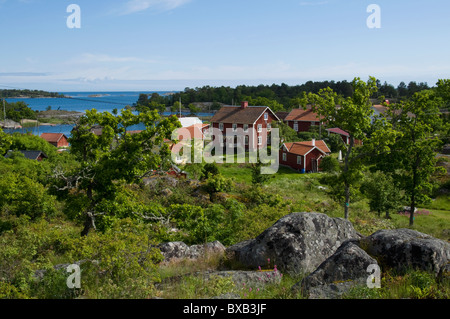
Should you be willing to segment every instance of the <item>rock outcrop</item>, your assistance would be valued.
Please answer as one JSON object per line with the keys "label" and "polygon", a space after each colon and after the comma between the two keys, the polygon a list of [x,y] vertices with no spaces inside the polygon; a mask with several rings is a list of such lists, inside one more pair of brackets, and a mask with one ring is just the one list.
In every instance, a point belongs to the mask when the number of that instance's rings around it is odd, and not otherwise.
{"label": "rock outcrop", "polygon": [[176,259],[197,259],[206,255],[204,254],[223,254],[226,248],[218,240],[204,245],[197,245],[189,246],[182,242],[170,242],[161,244],[157,246],[160,250],[166,262]]}
{"label": "rock outcrop", "polygon": [[378,265],[376,260],[370,256],[362,249],[358,246],[358,242],[350,240],[342,244],[335,253],[326,260],[312,273],[306,277],[299,283],[293,286],[294,291],[302,291],[303,295],[307,296],[311,299],[333,299],[338,298],[350,289],[357,286],[366,285],[368,277],[372,274],[366,271],[370,265]]}
{"label": "rock outcrop", "polygon": [[394,230],[380,230],[367,237],[361,241],[361,245],[367,253],[376,258],[381,265],[393,268],[399,271],[405,271],[413,268],[433,272],[438,276],[445,268],[450,260],[450,245],[444,241],[414,230],[408,229],[398,229]]}
{"label": "rock outcrop", "polygon": [[226,252],[227,257],[238,262],[246,267],[255,269],[261,266],[267,265],[269,259],[272,264],[276,265],[283,272],[294,274],[299,274],[312,272],[324,261],[335,252],[340,245],[346,240],[359,238],[351,223],[347,220],[340,218],[331,218],[324,214],[316,213],[293,213],[282,218],[256,238],[248,241],[242,242],[228,248]]}

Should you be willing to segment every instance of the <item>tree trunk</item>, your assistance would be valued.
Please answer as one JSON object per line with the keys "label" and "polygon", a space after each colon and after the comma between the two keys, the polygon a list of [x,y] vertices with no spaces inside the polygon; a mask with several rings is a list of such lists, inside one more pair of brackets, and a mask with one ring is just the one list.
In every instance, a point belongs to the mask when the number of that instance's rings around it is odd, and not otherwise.
{"label": "tree trunk", "polygon": [[409,225],[411,228],[414,224],[414,217],[415,207],[416,203],[415,202],[417,182],[417,172],[419,165],[420,161],[420,157],[416,155],[416,160],[412,169],[413,176],[413,180],[411,197],[410,214],[410,218]]}
{"label": "tree trunk", "polygon": [[411,199],[410,213],[410,217],[409,226],[413,226],[414,224],[414,219],[415,203],[415,194],[414,190]]}
{"label": "tree trunk", "polygon": [[344,206],[345,219],[347,219],[347,221],[349,217],[349,213],[350,195],[350,185],[347,183],[345,183],[345,208]]}
{"label": "tree trunk", "polygon": [[84,224],[84,228],[81,233],[81,236],[87,236],[92,229],[95,229],[95,219],[94,215],[90,212],[87,212],[86,214],[86,218]]}
{"label": "tree trunk", "polygon": [[350,155],[352,151],[354,144],[354,137],[350,135],[350,143],[345,157],[344,176],[345,197],[345,202],[344,211],[345,219],[349,219],[349,215],[350,195],[350,185],[347,179],[348,178],[347,174],[349,170]]}
{"label": "tree trunk", "polygon": [[87,195],[91,204],[88,211],[85,213],[85,217],[84,228],[81,233],[81,236],[87,236],[91,230],[96,228],[95,225],[95,216],[93,212],[93,208],[95,205],[93,199],[93,194],[92,185],[89,185],[87,191]]}

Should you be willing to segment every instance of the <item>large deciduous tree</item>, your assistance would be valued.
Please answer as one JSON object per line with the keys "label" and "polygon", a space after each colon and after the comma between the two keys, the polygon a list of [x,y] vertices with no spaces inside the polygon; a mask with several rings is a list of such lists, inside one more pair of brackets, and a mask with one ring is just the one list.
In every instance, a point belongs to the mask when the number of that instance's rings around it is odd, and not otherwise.
{"label": "large deciduous tree", "polygon": [[[78,160],[80,165],[72,173],[55,172],[56,177],[60,179],[59,189],[74,189],[85,199],[84,212],[84,228],[81,235],[87,235],[91,229],[95,229],[95,217],[104,214],[98,210],[98,204],[105,199],[114,200],[120,185],[133,183],[150,174],[153,170],[157,170],[164,165],[164,160],[170,158],[168,145],[163,140],[171,138],[172,131],[181,125],[175,116],[163,120],[156,111],[149,111],[135,115],[129,110],[125,110],[119,115],[106,112],[98,113],[95,109],[87,112],[79,120],[72,132],[72,136],[69,140],[71,145],[71,152]],[[138,124],[144,124],[145,130],[130,135],[129,128]]]}
{"label": "large deciduous tree", "polygon": [[[376,79],[371,76],[366,83],[359,78],[355,78],[352,82],[353,92],[352,96],[345,98],[340,97],[331,88],[321,89],[318,94],[308,94],[305,99],[304,103],[308,103],[314,111],[323,116],[322,122],[329,127],[337,127],[345,131],[349,134],[349,143],[346,148],[343,160],[343,165],[339,177],[343,184],[343,191],[345,200],[344,207],[344,215],[347,220],[349,217],[349,209],[352,189],[357,182],[361,180],[364,167],[364,159],[377,153],[390,151],[390,145],[394,138],[395,134],[391,126],[388,122],[373,119],[373,112],[370,98],[377,90]],[[363,146],[357,145],[356,141],[361,141]]]}
{"label": "large deciduous tree", "polygon": [[397,172],[397,177],[401,182],[402,187],[405,191],[410,203],[410,225],[414,225],[414,212],[418,203],[429,200],[428,194],[431,190],[430,177],[435,173],[441,169],[436,166],[437,159],[436,155],[442,143],[437,133],[442,125],[439,108],[442,106],[443,100],[435,95],[432,91],[427,90],[416,93],[410,100],[394,104],[389,105],[385,117],[391,121],[396,130],[402,134],[396,141],[394,146],[395,152],[388,160],[391,165],[386,165],[385,169],[390,167],[392,171]]}

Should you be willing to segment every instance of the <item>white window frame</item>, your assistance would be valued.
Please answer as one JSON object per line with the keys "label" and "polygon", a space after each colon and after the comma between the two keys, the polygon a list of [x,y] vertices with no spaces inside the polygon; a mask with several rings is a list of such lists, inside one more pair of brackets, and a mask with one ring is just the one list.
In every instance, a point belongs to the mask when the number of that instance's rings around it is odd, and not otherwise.
{"label": "white window frame", "polygon": [[300,156],[297,156],[297,164],[300,165],[302,164],[302,156],[298,155]]}
{"label": "white window frame", "polygon": [[315,122],[313,120],[311,123],[311,126],[315,126]]}
{"label": "white window frame", "polygon": [[282,155],[282,160],[286,162],[287,160],[287,154],[283,152]]}
{"label": "white window frame", "polygon": [[244,132],[248,132],[249,125],[248,124],[244,124],[243,127]]}
{"label": "white window frame", "polygon": [[238,124],[234,123],[232,125],[232,131],[235,132],[237,131],[237,125]]}
{"label": "white window frame", "polygon": [[257,129],[258,133],[262,132],[262,124],[258,124]]}
{"label": "white window frame", "polygon": [[293,127],[294,131],[298,132],[298,122],[294,122]]}
{"label": "white window frame", "polygon": [[268,123],[267,126],[267,131],[271,131],[271,123]]}
{"label": "white window frame", "polygon": [[264,120],[266,120],[267,122],[268,118],[268,114],[267,111],[264,115]]}
{"label": "white window frame", "polygon": [[258,145],[262,145],[262,136],[258,136]]}
{"label": "white window frame", "polygon": [[223,123],[219,123],[219,130],[222,131],[224,130],[224,124]]}

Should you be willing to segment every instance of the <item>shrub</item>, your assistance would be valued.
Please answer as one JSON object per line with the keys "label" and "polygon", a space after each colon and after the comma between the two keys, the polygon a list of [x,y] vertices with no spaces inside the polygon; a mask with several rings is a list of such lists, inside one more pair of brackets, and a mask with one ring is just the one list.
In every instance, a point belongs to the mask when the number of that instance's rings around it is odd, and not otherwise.
{"label": "shrub", "polygon": [[327,172],[332,173],[337,172],[339,169],[339,161],[335,158],[331,156],[325,156],[321,161],[319,167],[323,172]]}

